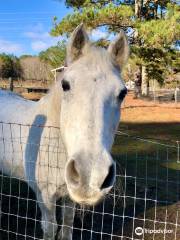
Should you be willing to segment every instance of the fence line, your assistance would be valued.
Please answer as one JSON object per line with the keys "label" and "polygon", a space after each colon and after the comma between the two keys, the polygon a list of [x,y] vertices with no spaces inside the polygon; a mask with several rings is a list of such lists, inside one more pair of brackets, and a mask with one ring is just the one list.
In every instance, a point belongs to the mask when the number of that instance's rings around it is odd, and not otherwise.
{"label": "fence line", "polygon": [[[180,87],[173,88],[169,89],[157,89],[153,90],[152,88],[148,88],[146,94],[142,95],[140,86],[135,88],[133,87],[134,88],[129,88],[129,92],[134,96],[134,99],[140,99],[149,101],[148,105],[146,106],[150,106],[150,102],[151,103],[155,105],[161,106],[161,104],[170,104],[175,107],[179,107],[180,99]],[[126,97],[123,105],[126,107]]]}
{"label": "fence line", "polygon": [[[73,230],[73,239],[97,240],[102,239],[109,240],[122,239],[137,240],[141,239],[148,240],[160,239],[178,240],[180,237],[180,219],[179,215],[180,203],[180,177],[179,164],[177,159],[179,148],[175,143],[169,144],[162,143],[155,139],[145,139],[138,136],[134,136],[122,131],[118,131],[116,137],[112,152],[112,156],[116,160],[117,166],[116,182],[114,187],[101,204],[89,208],[75,204],[70,204],[68,198],[64,198],[56,204],[58,217],[64,211],[72,210],[75,214],[74,224],[69,226],[66,222],[64,213],[57,226],[62,229],[66,227]],[[1,222],[0,231],[1,229],[0,237],[4,240],[31,240],[42,239],[42,233],[40,223],[40,212],[38,206],[41,202],[36,199],[29,186],[22,182],[23,178],[14,177],[10,172],[10,177],[3,174],[3,170],[0,176]],[[28,136],[22,135],[22,129],[27,128],[28,132],[31,127],[41,128],[46,129],[46,127],[34,125],[32,126],[17,124],[0,122],[0,163],[4,153],[13,151],[13,154],[23,157],[24,151],[24,147],[27,143],[24,139]],[[53,151],[57,154],[65,154],[51,134],[51,131],[60,131],[48,125],[48,134],[43,137],[45,140],[42,146],[38,143],[28,143],[40,146],[41,156],[49,151]],[[14,129],[19,131],[18,136],[14,136]],[[20,143],[21,148],[16,148],[16,143]],[[46,163],[40,162],[42,165],[51,164],[51,162]],[[12,132],[7,138],[7,131]],[[12,157],[12,164],[14,160],[13,155],[8,155]],[[52,167],[57,168],[58,164]]]}
{"label": "fence line", "polygon": [[[116,135],[121,136],[123,135],[131,138],[134,139],[149,143],[160,145],[166,147],[179,148],[178,144],[176,145],[165,144],[159,141],[162,141],[162,139],[152,138],[143,138],[139,136],[135,136],[128,133],[123,132],[121,131],[117,131]],[[180,141],[171,140],[173,139],[166,139],[166,141],[170,141],[176,143]]]}

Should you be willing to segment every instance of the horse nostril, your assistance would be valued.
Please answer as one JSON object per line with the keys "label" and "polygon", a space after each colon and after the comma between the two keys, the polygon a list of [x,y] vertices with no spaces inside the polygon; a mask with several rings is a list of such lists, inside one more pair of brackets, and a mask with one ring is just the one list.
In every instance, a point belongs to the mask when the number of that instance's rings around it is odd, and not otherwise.
{"label": "horse nostril", "polygon": [[119,94],[118,98],[119,100],[123,100],[125,97],[127,93],[127,88],[124,88],[124,90],[123,88]]}
{"label": "horse nostril", "polygon": [[103,189],[111,187],[113,185],[115,177],[115,166],[113,163],[109,168],[109,172],[104,181],[103,184],[102,184],[100,189],[103,190]]}
{"label": "horse nostril", "polygon": [[68,183],[69,184],[74,186],[78,186],[80,182],[80,177],[77,166],[76,162],[73,160],[69,162],[67,166],[66,175]]}

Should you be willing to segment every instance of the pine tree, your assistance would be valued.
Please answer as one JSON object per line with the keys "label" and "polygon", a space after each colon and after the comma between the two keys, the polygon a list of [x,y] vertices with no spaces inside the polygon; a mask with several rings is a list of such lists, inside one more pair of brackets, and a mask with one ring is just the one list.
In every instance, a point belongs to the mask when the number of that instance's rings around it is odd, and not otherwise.
{"label": "pine tree", "polygon": [[[175,50],[174,45],[180,38],[180,7],[176,1],[168,0],[128,0],[120,1],[111,0],[113,1],[99,0],[87,0],[75,1],[67,0],[66,3],[68,7],[74,7],[74,12],[68,15],[60,22],[55,21],[51,34],[55,36],[71,33],[76,26],[82,22],[86,25],[87,28],[91,29],[104,26],[109,33],[118,33],[122,27],[127,32],[131,46],[131,59],[141,69],[143,86],[147,89],[148,81],[151,79],[156,79],[163,84],[165,77],[166,77],[175,65],[178,71],[179,71],[177,56],[178,52]],[[142,91],[146,96],[147,92],[142,88]]]}
{"label": "pine tree", "polygon": [[0,54],[0,77],[3,78],[16,78],[20,77],[22,71],[19,60],[18,58],[12,55],[4,54]]}
{"label": "pine tree", "polygon": [[39,53],[39,58],[44,62],[50,64],[50,66],[54,67],[55,68],[59,67],[60,65],[64,65],[65,61],[66,50],[65,43],[64,41],[57,43],[57,46],[55,46],[51,47],[46,50]]}

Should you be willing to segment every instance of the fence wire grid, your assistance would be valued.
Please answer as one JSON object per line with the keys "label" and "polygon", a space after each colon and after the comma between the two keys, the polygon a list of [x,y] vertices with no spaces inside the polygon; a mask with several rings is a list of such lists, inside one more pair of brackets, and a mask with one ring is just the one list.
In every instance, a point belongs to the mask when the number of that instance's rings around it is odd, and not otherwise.
{"label": "fence wire grid", "polygon": [[[116,136],[114,145],[112,151],[112,156],[116,160],[117,168],[116,180],[115,185],[112,190],[101,203],[93,207],[88,207],[70,203],[68,197],[64,197],[58,200],[56,204],[56,215],[59,235],[64,226],[71,229],[73,233],[73,240],[113,240],[118,239],[137,240],[180,240],[180,175],[179,150],[177,144],[166,144],[131,136],[122,132],[118,132]],[[25,155],[28,147],[26,146],[31,146],[30,150],[35,150],[40,164],[44,167],[53,169],[53,174],[57,173],[57,169],[61,168],[58,158],[65,158],[66,154],[62,146],[63,142],[60,138],[60,130],[52,127],[32,126],[1,122],[0,125],[0,197],[1,207],[0,215],[1,219],[0,230],[0,239],[5,240],[34,240],[43,238],[43,233],[41,227],[41,214],[38,201],[35,194],[31,189],[31,183],[24,179],[23,173],[20,177],[16,176],[23,170],[15,168],[15,161],[21,161]],[[70,210],[74,212],[74,218],[73,225],[67,225],[64,213]],[[4,172],[3,159],[8,156],[11,169],[8,174]],[[40,180],[47,181],[50,179],[50,172],[46,172],[45,176]],[[36,136],[39,131],[39,138],[33,139],[35,132]],[[53,152],[53,159],[49,159],[49,154]],[[53,183],[58,187],[58,181]],[[28,137],[31,131],[31,138]]]}

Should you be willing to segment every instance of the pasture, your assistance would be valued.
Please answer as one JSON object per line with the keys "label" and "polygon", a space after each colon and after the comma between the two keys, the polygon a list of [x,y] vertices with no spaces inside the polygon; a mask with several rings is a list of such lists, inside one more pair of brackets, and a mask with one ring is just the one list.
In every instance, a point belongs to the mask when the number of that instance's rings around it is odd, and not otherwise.
{"label": "pasture", "polygon": [[[179,211],[180,186],[180,173],[178,169],[177,158],[177,147],[176,142],[179,138],[179,119],[180,109],[164,106],[147,106],[152,103],[140,100],[133,100],[131,93],[127,98],[125,108],[122,109],[122,121],[119,127],[120,132],[116,137],[112,152],[112,154],[118,165],[117,170],[116,184],[111,192],[102,203],[93,208],[87,208],[82,206],[76,205],[74,210],[76,213],[73,228],[73,239],[91,239],[95,240],[102,239],[141,239],[150,240],[154,239],[159,240],[166,239],[170,240],[177,239],[180,233],[180,223],[178,215]],[[40,224],[40,212],[34,195],[30,188],[22,181],[18,179],[6,177],[1,175],[2,211],[2,225],[1,238],[10,240],[14,239],[21,240],[29,240],[42,238],[42,232]],[[134,232],[136,227],[143,227],[151,229],[168,229],[173,231],[171,233],[151,234],[145,233],[139,237]],[[71,208],[66,201],[66,199],[60,199],[57,204],[57,213],[59,217],[63,208]],[[175,163],[175,169],[170,166]],[[63,222],[58,222],[60,228]]]}
{"label": "pasture", "polygon": [[155,103],[151,101],[140,99],[133,99],[133,94],[131,91],[126,98],[122,110],[122,115],[120,127],[123,130],[128,131],[128,133],[138,136],[158,139],[162,141],[175,141],[179,140],[179,134],[180,128],[179,130],[180,114],[180,102],[176,106],[172,103]]}

